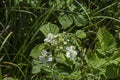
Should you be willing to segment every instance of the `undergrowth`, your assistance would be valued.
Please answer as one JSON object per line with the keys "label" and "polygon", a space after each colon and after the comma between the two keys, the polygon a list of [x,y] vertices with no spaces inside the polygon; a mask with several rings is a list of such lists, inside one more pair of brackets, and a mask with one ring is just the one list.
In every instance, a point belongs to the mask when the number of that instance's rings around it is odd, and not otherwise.
{"label": "undergrowth", "polygon": [[120,78],[120,38],[120,16],[119,18],[120,12],[120,0],[1,0],[0,3],[0,80],[58,80],[56,79],[63,80],[119,80]]}

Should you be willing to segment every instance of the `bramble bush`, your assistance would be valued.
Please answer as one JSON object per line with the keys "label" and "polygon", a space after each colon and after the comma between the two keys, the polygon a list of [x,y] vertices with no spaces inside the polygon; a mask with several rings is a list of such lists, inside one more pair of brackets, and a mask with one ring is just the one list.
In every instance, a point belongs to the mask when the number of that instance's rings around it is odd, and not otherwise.
{"label": "bramble bush", "polygon": [[1,0],[0,3],[0,43],[0,80],[119,80],[120,78],[120,44],[120,16],[119,18],[120,12],[119,10],[120,6],[120,0]]}

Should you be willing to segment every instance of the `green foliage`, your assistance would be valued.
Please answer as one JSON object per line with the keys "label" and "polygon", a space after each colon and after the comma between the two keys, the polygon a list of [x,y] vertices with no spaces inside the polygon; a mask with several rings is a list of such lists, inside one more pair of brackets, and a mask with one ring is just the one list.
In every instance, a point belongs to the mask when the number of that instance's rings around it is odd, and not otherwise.
{"label": "green foliage", "polygon": [[7,77],[2,80],[19,80],[11,77]]}
{"label": "green foliage", "polygon": [[75,34],[78,38],[86,38],[86,33],[85,32],[81,30],[77,30]]}
{"label": "green foliage", "polygon": [[36,59],[37,57],[38,59],[38,55],[39,57],[41,52],[45,47],[45,45],[43,44],[39,45],[38,45],[33,48],[31,52],[30,56]]}
{"label": "green foliage", "polygon": [[44,25],[40,28],[40,31],[46,36],[50,33],[57,34],[59,32],[59,28],[54,24],[48,23]]}
{"label": "green foliage", "polygon": [[114,53],[114,52],[116,49],[116,42],[112,35],[106,30],[104,29],[99,28],[101,29],[98,30],[97,37],[99,41],[97,45],[97,48],[98,52],[104,55],[106,55],[108,53]]}
{"label": "green foliage", "polygon": [[73,19],[68,15],[62,14],[64,15],[60,15],[58,18],[59,21],[62,26],[63,29],[69,28],[73,23]]}
{"label": "green foliage", "polygon": [[80,26],[78,27],[84,26],[88,23],[87,20],[88,19],[85,19],[83,15],[78,15],[80,14],[76,15],[73,15],[73,18],[76,26]]}
{"label": "green foliage", "polygon": [[0,79],[7,80],[119,80],[120,78],[120,38],[120,16],[119,18],[120,12],[119,10],[120,6],[120,0],[1,0],[0,3],[0,43]]}
{"label": "green foliage", "polygon": [[120,75],[120,66],[117,65],[113,63],[113,64],[108,65],[106,68],[106,76],[109,78],[115,78],[120,76],[119,73]]}

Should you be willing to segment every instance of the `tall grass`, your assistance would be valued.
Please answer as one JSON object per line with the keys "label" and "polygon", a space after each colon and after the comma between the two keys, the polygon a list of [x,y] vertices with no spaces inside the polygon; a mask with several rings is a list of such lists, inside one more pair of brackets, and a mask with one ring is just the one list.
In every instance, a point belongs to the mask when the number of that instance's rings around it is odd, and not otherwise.
{"label": "tall grass", "polygon": [[[32,48],[36,45],[43,42],[44,36],[40,31],[41,26],[48,22],[54,23],[59,26],[61,30],[60,29],[61,32],[66,31],[74,32],[78,29],[81,29],[86,31],[87,35],[87,39],[83,42],[83,46],[88,49],[93,49],[93,51],[95,46],[94,46],[96,39],[96,33],[99,27],[103,27],[109,30],[116,38],[117,39],[119,38],[119,34],[114,31],[119,31],[120,21],[119,17],[120,13],[119,9],[120,7],[120,1],[118,0],[71,0],[69,1],[73,1],[72,4],[75,4],[77,8],[73,11],[70,11],[65,4],[64,8],[55,8],[60,5],[58,5],[52,4],[54,5],[49,5],[49,2],[51,1],[55,2],[53,0],[35,0],[37,1],[36,3],[32,2],[34,0],[1,0],[0,3],[1,8],[0,9],[0,80],[2,80],[2,78],[9,77],[17,78],[21,80],[28,80],[32,79],[36,80],[40,80],[39,77],[43,75],[40,75],[40,76],[32,74],[31,69],[32,69],[31,58],[29,55],[31,51]],[[57,18],[62,13],[68,14],[72,15],[77,13],[81,15],[81,13],[85,15],[88,22],[89,23],[85,25],[80,27],[71,27],[71,30],[67,29],[63,29],[59,22]],[[61,0],[61,4],[65,0]],[[120,43],[119,39],[117,43]],[[67,0],[64,2],[68,1],[70,0]],[[71,26],[75,26],[74,24]]]}

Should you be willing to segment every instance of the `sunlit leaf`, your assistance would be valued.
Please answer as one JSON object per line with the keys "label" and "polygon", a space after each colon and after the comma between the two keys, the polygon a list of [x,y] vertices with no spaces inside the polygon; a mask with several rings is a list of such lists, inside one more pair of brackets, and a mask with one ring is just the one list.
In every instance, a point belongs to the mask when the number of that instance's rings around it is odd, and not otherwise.
{"label": "sunlit leaf", "polygon": [[89,63],[92,67],[97,68],[98,68],[105,65],[105,61],[106,63],[105,59],[93,59],[95,60],[90,60]]}
{"label": "sunlit leaf", "polygon": [[78,38],[86,38],[86,33],[85,32],[81,30],[77,30],[75,34]]}
{"label": "sunlit leaf", "polygon": [[113,53],[115,51],[116,47],[116,42],[112,35],[106,30],[101,28],[98,30],[97,37],[99,41],[97,44],[97,51],[100,53],[104,55],[107,53]]}
{"label": "sunlit leaf", "polygon": [[44,44],[40,44],[40,45],[35,46],[32,50],[30,54],[30,56],[34,58],[34,59],[38,58],[41,54],[41,52],[45,47],[45,45]]}
{"label": "sunlit leaf", "polygon": [[41,67],[37,65],[38,66],[33,66],[32,69],[32,73],[35,74],[40,72],[41,68]]}
{"label": "sunlit leaf", "polygon": [[56,25],[51,23],[46,23],[48,24],[43,25],[40,29],[41,32],[46,36],[50,33],[57,34],[59,31],[59,29]]}

